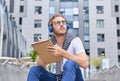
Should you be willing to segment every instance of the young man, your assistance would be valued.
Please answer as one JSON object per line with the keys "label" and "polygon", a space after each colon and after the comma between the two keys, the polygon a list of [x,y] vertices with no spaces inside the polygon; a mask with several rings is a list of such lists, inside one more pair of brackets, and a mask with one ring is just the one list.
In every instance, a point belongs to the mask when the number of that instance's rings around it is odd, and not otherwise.
{"label": "young man", "polygon": [[70,34],[67,32],[68,28],[67,27],[67,23],[63,15],[60,14],[56,14],[50,19],[49,24],[52,28],[53,32],[53,37],[51,39],[52,43],[53,41],[54,46],[48,46],[48,48],[49,52],[53,52],[51,53],[57,56],[61,56],[63,57],[63,61],[62,63],[63,65],[61,74],[54,74],[45,70],[45,66],[41,59],[40,58],[37,62],[37,66],[35,66],[31,67],[30,71],[29,72],[27,81],[57,81],[57,79],[58,75],[62,75],[62,76],[61,80],[58,81],[84,81],[82,75],[80,67],[83,68],[87,68],[88,64],[88,58],[86,54],[83,46],[81,41],[79,37],[75,37],[74,35]]}

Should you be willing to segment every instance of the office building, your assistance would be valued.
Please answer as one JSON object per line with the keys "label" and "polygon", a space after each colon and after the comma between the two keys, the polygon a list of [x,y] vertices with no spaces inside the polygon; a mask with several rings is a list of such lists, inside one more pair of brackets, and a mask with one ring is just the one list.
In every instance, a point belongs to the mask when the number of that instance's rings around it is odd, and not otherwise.
{"label": "office building", "polygon": [[108,59],[109,59],[109,67],[114,66],[112,65],[117,65],[120,60],[120,23],[119,25],[120,21],[120,11],[119,13],[120,9],[119,7],[120,5],[120,1],[118,0],[89,0],[89,23],[90,39],[90,55],[91,59],[93,57],[97,57],[102,54],[104,54],[105,58]]}
{"label": "office building", "polygon": [[11,13],[13,17],[13,18],[16,22],[17,26],[19,26],[19,29],[22,33],[27,41],[27,52],[29,52],[32,48],[31,49],[31,44],[38,41],[38,36],[39,36],[43,39],[48,39],[49,35],[48,28],[49,12],[49,1],[47,0],[42,1],[44,0],[6,0],[6,3],[8,6],[9,13]]}
{"label": "office building", "polygon": [[7,8],[6,4],[4,0],[0,0],[0,57],[14,57],[18,58],[24,56],[26,56],[26,41],[24,37],[20,31],[19,30],[15,22],[12,17],[13,16],[9,14]]}

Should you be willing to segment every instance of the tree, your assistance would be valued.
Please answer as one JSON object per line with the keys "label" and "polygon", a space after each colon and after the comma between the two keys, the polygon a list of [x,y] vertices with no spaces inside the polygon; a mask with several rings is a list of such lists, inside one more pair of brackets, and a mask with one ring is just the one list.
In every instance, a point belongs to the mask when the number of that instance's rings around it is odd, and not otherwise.
{"label": "tree", "polygon": [[102,54],[99,55],[101,56],[94,58],[91,59],[91,63],[94,67],[95,65],[95,67],[97,70],[97,71],[101,68],[102,64],[102,60],[104,57],[104,55]]}
{"label": "tree", "polygon": [[35,50],[31,50],[28,54],[28,56],[30,56],[31,57],[33,62],[35,62],[38,56],[38,54]]}
{"label": "tree", "polygon": [[97,58],[92,58],[91,63],[94,67],[95,65],[95,67],[97,70],[97,72],[100,68],[102,64],[102,63],[101,59],[96,57]]}

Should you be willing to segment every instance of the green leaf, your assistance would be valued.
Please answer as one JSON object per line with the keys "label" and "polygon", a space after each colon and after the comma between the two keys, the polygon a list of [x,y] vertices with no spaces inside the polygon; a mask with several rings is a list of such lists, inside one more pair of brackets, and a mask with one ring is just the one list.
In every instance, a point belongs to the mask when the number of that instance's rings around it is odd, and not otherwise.
{"label": "green leaf", "polygon": [[35,62],[38,56],[38,54],[35,50],[31,50],[28,54],[28,57],[29,55],[32,59],[34,63]]}

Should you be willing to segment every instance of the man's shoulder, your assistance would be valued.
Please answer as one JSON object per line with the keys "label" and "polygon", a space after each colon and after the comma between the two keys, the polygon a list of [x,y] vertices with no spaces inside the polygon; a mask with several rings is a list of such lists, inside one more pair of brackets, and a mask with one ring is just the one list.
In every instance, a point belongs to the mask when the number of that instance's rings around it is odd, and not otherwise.
{"label": "man's shoulder", "polygon": [[76,37],[70,42],[75,42],[80,41],[82,40],[78,37]]}

